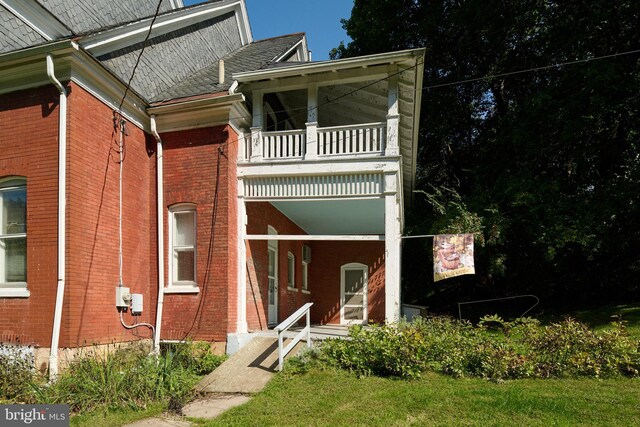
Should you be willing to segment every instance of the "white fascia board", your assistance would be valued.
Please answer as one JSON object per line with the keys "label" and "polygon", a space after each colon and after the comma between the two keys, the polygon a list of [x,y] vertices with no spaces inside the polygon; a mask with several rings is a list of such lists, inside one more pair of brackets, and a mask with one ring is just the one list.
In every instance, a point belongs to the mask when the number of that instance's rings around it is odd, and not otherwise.
{"label": "white fascia board", "polygon": [[[14,92],[20,90],[39,87],[51,84],[46,72],[46,55],[51,54],[54,60],[56,73],[60,81],[72,81],[91,94],[110,108],[116,109],[125,90],[125,84],[107,70],[93,57],[79,48],[75,42],[68,40],[0,56],[0,94]],[[145,111],[147,105],[145,101],[133,91],[130,90],[124,103],[122,111],[124,117],[139,127],[147,131],[150,129],[148,116]]]}
{"label": "white fascia board", "polygon": [[239,5],[240,9],[239,13],[236,13],[236,18],[238,21],[238,26],[240,30],[240,33],[243,46],[249,44],[253,42],[253,37],[248,14],[245,2],[245,0],[241,0]]}
{"label": "white fascia board", "polygon": [[248,234],[243,237],[246,240],[266,240],[295,241],[385,241],[385,235],[370,234],[362,235],[311,235],[307,234],[297,235],[285,235],[281,234],[269,235],[252,235]]}
{"label": "white fascia board", "polygon": [[306,160],[294,162],[276,162],[238,163],[237,173],[238,177],[248,177],[291,176],[322,175],[341,174],[376,173],[384,173],[399,172],[399,167],[400,157],[388,157],[382,158],[378,157],[374,159],[370,158],[357,160],[351,159],[311,160]]}
{"label": "white fascia board", "polygon": [[233,79],[241,83],[245,83],[267,79],[274,79],[318,73],[354,68],[364,68],[375,65],[398,63],[406,61],[414,60],[424,55],[425,48],[408,50],[342,59],[316,62],[288,67],[245,72],[233,74]]}
{"label": "white fascia board", "polygon": [[[230,12],[234,12],[237,16],[243,13],[243,0],[227,0],[222,2],[208,3],[195,7],[182,9],[158,16],[153,25],[151,37],[156,37]],[[88,50],[95,56],[100,56],[143,41],[146,37],[153,18],[146,19],[84,37],[80,42],[84,49]],[[244,20],[239,20],[240,31],[241,35],[248,31],[241,25]]]}
{"label": "white fascia board", "polygon": [[300,54],[300,55],[304,62],[309,62],[308,55],[308,50],[306,40],[306,36],[303,36],[302,39],[295,44],[285,52],[279,56],[274,59],[275,62],[280,62],[284,59],[288,57],[292,52],[297,50]]}
{"label": "white fascia board", "polygon": [[43,7],[34,1],[16,0],[0,0],[0,5],[4,6],[5,8],[48,41],[56,40],[65,37],[71,36],[72,32]]}
{"label": "white fascia board", "polygon": [[243,109],[244,98],[242,94],[234,94],[236,95],[214,96],[196,100],[192,100],[164,105],[151,107],[147,110],[148,114],[155,116],[159,132],[166,132],[223,125],[231,125],[236,129],[247,127],[249,120],[240,121],[235,117],[250,116],[247,111]]}
{"label": "white fascia board", "polygon": [[177,9],[185,7],[182,0],[171,0],[171,4],[173,8],[173,9]]}

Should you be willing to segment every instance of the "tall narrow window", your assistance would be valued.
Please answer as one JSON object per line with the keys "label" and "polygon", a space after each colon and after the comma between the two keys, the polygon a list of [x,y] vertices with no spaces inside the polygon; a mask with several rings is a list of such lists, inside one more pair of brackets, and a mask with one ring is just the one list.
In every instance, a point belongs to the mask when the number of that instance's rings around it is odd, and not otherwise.
{"label": "tall narrow window", "polygon": [[27,277],[26,246],[27,242],[26,235],[27,231],[26,224],[26,181],[23,177],[0,180],[0,296],[10,296],[25,297],[30,295],[27,289]]}
{"label": "tall narrow window", "polygon": [[175,287],[175,290],[183,289],[192,290],[197,286],[196,277],[196,211],[194,205],[181,205],[172,208],[170,212],[171,237],[170,287]]}
{"label": "tall narrow window", "polygon": [[295,255],[288,251],[288,289],[294,290],[296,289],[295,282]]}
{"label": "tall narrow window", "polygon": [[309,264],[311,261],[311,249],[308,245],[303,245],[302,250],[302,290],[304,293],[308,293],[308,274]]}

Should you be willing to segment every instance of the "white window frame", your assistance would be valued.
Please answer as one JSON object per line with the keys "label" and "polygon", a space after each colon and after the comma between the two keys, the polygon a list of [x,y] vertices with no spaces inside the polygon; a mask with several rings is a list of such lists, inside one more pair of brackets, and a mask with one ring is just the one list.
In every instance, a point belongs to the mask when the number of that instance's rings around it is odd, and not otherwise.
{"label": "white window frame", "polygon": [[302,292],[306,294],[310,294],[310,292],[308,288],[308,269],[309,263],[303,261],[302,264]]}
{"label": "white window frame", "polygon": [[[4,282],[5,271],[4,260],[0,258],[0,297],[20,297],[24,298],[30,296],[30,292],[27,287],[27,282]],[[13,176],[1,179],[0,180],[0,225],[2,222],[2,207],[3,201],[2,194],[7,191],[19,189],[23,189],[26,191],[27,182],[24,177]],[[23,233],[15,233],[4,235],[0,233],[0,240],[5,240],[15,238],[25,238],[26,241],[27,233],[25,232]],[[28,250],[25,253],[25,266],[27,262],[27,256]]]}
{"label": "white window frame", "polygon": [[[199,293],[199,288],[197,282],[197,212],[195,204],[182,204],[173,206],[169,209],[168,258],[168,279],[167,284],[164,290],[165,293]],[[175,226],[176,216],[184,213],[193,213],[194,240],[193,245],[174,247],[173,239]],[[188,250],[192,248],[194,255],[194,281],[177,281],[175,276],[177,273],[177,257],[174,255],[177,250]]]}
{"label": "white window frame", "polygon": [[291,291],[298,291],[295,284],[295,255],[289,251],[287,255],[287,275],[288,273],[287,282],[287,289]]}

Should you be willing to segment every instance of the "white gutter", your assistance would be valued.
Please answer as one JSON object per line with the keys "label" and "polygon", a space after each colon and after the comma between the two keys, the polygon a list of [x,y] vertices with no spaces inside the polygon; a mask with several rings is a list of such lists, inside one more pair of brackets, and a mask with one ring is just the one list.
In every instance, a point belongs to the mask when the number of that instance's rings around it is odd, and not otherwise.
{"label": "white gutter", "polygon": [[151,114],[150,119],[151,132],[157,142],[156,161],[157,159],[157,246],[158,256],[157,260],[158,266],[158,293],[154,340],[153,345],[153,351],[158,354],[160,341],[164,296],[164,253],[163,204],[163,147],[161,138],[157,131],[155,116]]}
{"label": "white gutter", "polygon": [[66,89],[55,76],[54,66],[52,57],[49,53],[46,57],[47,76],[60,92],[59,107],[59,141],[58,164],[58,231],[57,260],[58,268],[57,289],[52,336],[49,360],[49,375],[51,381],[56,379],[58,372],[58,352],[65,284],[65,274],[66,226],[65,222],[66,210],[66,147],[67,139],[66,135],[67,121],[67,94]]}

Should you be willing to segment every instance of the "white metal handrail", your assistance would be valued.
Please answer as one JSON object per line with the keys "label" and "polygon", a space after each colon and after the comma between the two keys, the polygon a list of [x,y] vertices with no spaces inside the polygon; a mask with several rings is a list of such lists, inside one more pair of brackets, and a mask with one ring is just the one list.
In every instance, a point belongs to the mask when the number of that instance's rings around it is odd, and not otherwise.
{"label": "white metal handrail", "polygon": [[[310,325],[310,308],[314,303],[306,303],[295,312],[277,326],[275,328],[278,334],[278,370],[282,370],[284,358],[296,345],[306,333],[307,339],[307,346],[311,348]],[[283,334],[300,319],[305,315],[306,313],[306,327],[300,331],[292,341],[287,346],[283,348]]]}

